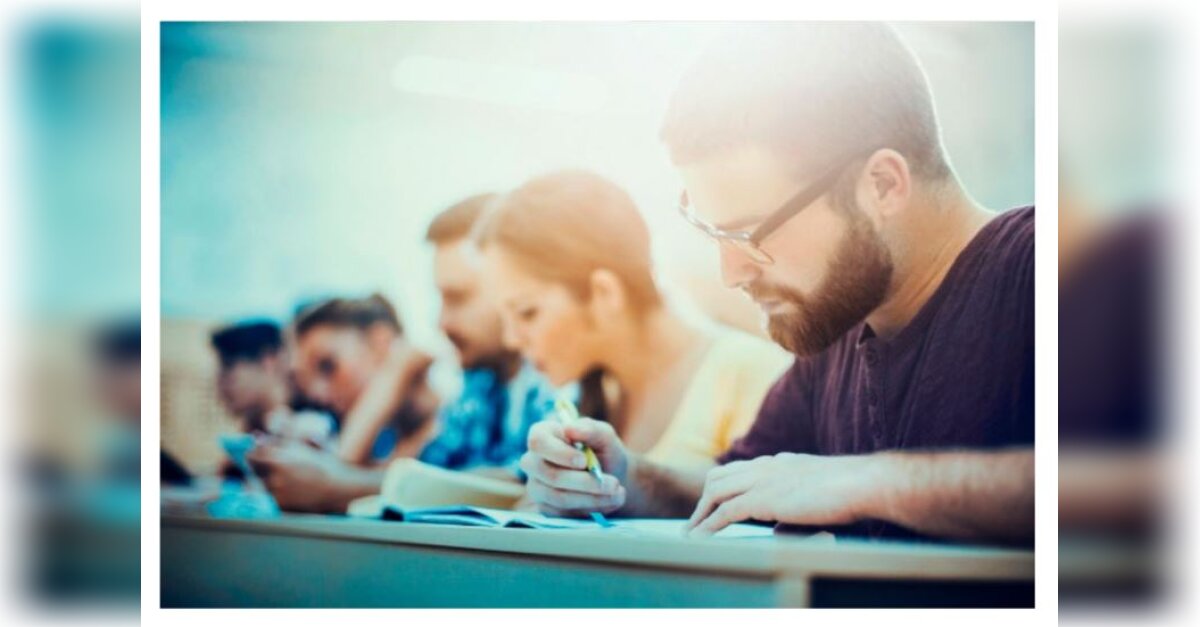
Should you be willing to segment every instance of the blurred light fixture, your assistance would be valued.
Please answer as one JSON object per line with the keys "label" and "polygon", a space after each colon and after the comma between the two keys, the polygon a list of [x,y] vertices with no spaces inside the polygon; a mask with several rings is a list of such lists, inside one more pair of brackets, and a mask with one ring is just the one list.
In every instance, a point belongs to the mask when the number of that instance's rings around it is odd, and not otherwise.
{"label": "blurred light fixture", "polygon": [[592,113],[603,107],[608,97],[608,89],[603,82],[591,76],[545,69],[486,63],[423,55],[414,55],[402,58],[393,71],[393,81],[397,88],[409,93],[469,100],[490,104],[523,108],[534,108],[570,113]]}

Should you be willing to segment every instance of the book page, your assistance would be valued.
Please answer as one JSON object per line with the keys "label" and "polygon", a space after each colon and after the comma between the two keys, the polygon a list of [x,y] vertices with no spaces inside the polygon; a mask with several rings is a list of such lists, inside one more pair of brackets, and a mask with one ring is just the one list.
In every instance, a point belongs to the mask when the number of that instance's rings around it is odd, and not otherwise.
{"label": "book page", "polygon": [[[686,519],[643,519],[610,519],[615,525],[613,531],[631,533],[638,535],[682,538]],[[713,537],[724,538],[774,537],[774,530],[772,526],[766,526],[740,523],[727,526]]]}

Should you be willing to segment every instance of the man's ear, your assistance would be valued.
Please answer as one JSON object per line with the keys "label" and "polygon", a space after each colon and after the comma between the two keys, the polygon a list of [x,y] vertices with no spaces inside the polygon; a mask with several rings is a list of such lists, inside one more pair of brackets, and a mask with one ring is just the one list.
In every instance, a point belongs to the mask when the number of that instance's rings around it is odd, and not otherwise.
{"label": "man's ear", "polygon": [[614,320],[625,308],[627,304],[627,297],[623,283],[612,271],[601,268],[593,271],[589,278],[590,294],[589,307],[595,320],[600,321]]}
{"label": "man's ear", "polygon": [[872,154],[868,160],[864,169],[864,185],[860,187],[860,192],[866,197],[859,199],[867,201],[862,205],[872,214],[882,220],[886,220],[904,210],[909,204],[912,192],[912,180],[907,161],[900,153],[890,149],[881,149]]}

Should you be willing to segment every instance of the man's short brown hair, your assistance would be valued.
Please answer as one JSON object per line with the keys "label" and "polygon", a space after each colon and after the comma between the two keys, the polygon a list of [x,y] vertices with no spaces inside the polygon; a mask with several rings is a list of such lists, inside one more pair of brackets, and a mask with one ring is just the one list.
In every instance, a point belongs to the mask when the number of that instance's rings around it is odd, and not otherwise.
{"label": "man's short brown hair", "polygon": [[425,237],[426,241],[436,245],[440,245],[466,238],[470,235],[471,231],[487,207],[498,196],[493,193],[485,193],[473,196],[459,202],[441,211],[433,220],[427,229]]}
{"label": "man's short brown hair", "polygon": [[720,38],[685,74],[671,100],[660,134],[677,166],[695,163],[727,150],[758,144],[789,160],[796,178],[807,178],[847,157],[887,147],[904,155],[914,176],[930,179],[943,179],[951,173],[943,150],[930,89],[919,62],[891,26],[881,23],[855,22],[808,22],[740,25],[727,37]]}

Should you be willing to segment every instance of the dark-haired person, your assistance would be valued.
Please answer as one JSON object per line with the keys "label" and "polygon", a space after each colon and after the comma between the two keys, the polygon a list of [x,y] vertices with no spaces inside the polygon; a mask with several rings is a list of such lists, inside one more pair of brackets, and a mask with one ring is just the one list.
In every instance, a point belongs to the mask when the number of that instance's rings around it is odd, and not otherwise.
{"label": "dark-haired person", "polygon": [[319,444],[325,444],[333,432],[333,423],[327,414],[313,411],[294,411],[289,405],[292,393],[288,378],[287,354],[281,328],[275,322],[251,320],[226,326],[212,332],[211,343],[219,359],[217,387],[221,401],[228,411],[239,420],[239,430],[249,433],[259,432]]}
{"label": "dark-haired person", "polygon": [[412,347],[405,338],[399,318],[390,302],[380,294],[362,298],[333,298],[315,304],[300,312],[293,324],[295,348],[295,380],[305,397],[328,409],[338,418],[340,425],[337,446],[338,455],[349,464],[370,465],[401,457],[414,457],[429,440],[438,400],[424,378],[432,358]]}
{"label": "dark-haired person", "polygon": [[[739,520],[751,519],[879,537],[915,535],[948,539],[1027,543],[1033,538],[1034,209],[1029,207],[994,213],[974,201],[955,176],[943,149],[930,90],[918,61],[888,25],[866,23],[808,23],[746,26],[717,44],[685,75],[671,102],[661,134],[687,189],[680,208],[687,220],[719,242],[722,279],[760,304],[774,340],[797,355],[794,364],[772,388],[749,432],[720,457],[718,466],[706,474],[673,471],[631,452],[606,423],[588,420],[566,427],[548,422],[534,426],[522,466],[530,476],[529,494],[547,510],[581,514],[591,511],[690,517],[690,532],[706,535]],[[599,484],[584,471],[574,441],[591,445],[614,480]]]}
{"label": "dark-haired person", "polygon": [[140,319],[136,317],[109,322],[98,328],[92,338],[93,379],[100,403],[107,416],[100,442],[102,472],[104,479],[136,485],[140,479],[140,434],[141,418],[140,373],[141,342]]}
{"label": "dark-haired person", "polygon": [[403,340],[401,323],[391,303],[380,294],[359,298],[331,298],[305,306],[297,314],[292,326],[294,349],[292,359],[293,379],[305,401],[329,410],[340,421],[338,439],[331,451],[293,441],[258,445],[246,456],[282,510],[341,514],[352,499],[380,492],[386,462],[403,457],[415,457],[432,436],[437,399],[424,380],[430,359]]}

